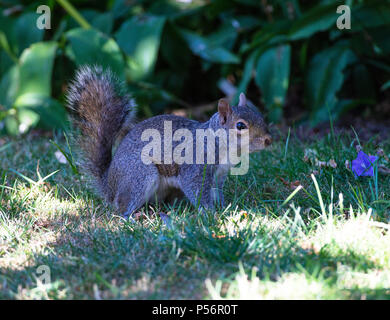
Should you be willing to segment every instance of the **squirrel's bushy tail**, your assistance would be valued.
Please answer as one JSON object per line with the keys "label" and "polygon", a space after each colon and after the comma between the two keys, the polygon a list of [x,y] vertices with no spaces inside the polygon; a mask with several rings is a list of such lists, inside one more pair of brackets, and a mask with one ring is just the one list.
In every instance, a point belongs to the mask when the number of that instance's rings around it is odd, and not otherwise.
{"label": "squirrel's bushy tail", "polygon": [[79,129],[79,133],[74,135],[75,143],[80,147],[84,161],[83,166],[90,174],[94,179],[100,192],[106,196],[107,194],[105,179],[107,170],[111,162],[112,156],[112,148],[121,129],[124,124],[130,122],[133,117],[135,109],[135,104],[126,93],[123,85],[109,69],[105,70],[101,67],[97,66],[92,67],[84,66],[77,71],[74,81],[70,85],[67,95],[67,105],[73,113],[72,122]]}

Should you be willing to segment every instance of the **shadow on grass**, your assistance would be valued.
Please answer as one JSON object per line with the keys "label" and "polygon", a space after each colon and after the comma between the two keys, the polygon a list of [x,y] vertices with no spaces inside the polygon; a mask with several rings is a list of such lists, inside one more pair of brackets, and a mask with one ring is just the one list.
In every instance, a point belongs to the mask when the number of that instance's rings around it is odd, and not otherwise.
{"label": "shadow on grass", "polygon": [[[325,249],[318,252],[301,248],[292,241],[279,243],[264,229],[234,237],[216,238],[212,232],[206,233],[190,224],[183,230],[153,230],[138,224],[124,223],[114,219],[107,221],[94,221],[86,217],[80,217],[81,221],[62,229],[55,241],[46,244],[47,249],[45,253],[35,254],[26,267],[15,269],[11,266],[0,269],[0,281],[1,285],[0,298],[22,298],[109,299],[184,299],[205,298],[208,294],[204,284],[205,279],[209,278],[214,282],[219,279],[232,279],[238,270],[238,262],[241,261],[247,271],[254,267],[258,268],[257,276],[275,281],[286,272],[313,274],[319,269],[323,271],[323,277],[337,281],[336,269],[340,264],[362,271],[376,268],[375,264],[366,257],[353,252],[332,254]],[[43,290],[36,289],[37,268],[42,265],[49,266],[52,285]],[[385,290],[370,290],[362,288],[351,291],[351,297],[360,297],[363,293],[369,298],[389,297]]]}

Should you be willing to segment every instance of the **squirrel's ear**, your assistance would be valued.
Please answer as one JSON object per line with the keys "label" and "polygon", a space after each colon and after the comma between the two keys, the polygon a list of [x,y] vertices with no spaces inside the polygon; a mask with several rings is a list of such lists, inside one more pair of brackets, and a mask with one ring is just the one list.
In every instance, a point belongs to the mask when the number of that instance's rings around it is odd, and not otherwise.
{"label": "squirrel's ear", "polygon": [[221,124],[225,124],[229,115],[232,113],[232,110],[230,106],[228,101],[225,99],[220,99],[218,103],[218,110],[220,117]]}
{"label": "squirrel's ear", "polygon": [[246,106],[247,103],[245,94],[243,93],[241,93],[239,97],[239,102],[238,106],[241,107]]}

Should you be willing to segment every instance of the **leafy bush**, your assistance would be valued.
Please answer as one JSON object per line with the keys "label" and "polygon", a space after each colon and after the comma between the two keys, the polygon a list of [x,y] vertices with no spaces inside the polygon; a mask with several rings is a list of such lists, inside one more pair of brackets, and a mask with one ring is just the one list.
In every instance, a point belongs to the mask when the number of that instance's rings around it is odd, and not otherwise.
{"label": "leafy bush", "polygon": [[140,107],[141,116],[151,116],[173,107],[185,107],[215,100],[221,96],[218,86],[220,79],[226,79],[238,88],[237,92],[246,91],[255,104],[264,104],[269,120],[276,122],[281,120],[289,91],[296,87],[302,88],[302,101],[307,111],[307,118],[313,126],[329,119],[330,113],[335,117],[358,105],[374,105],[389,87],[390,53],[389,37],[390,11],[389,1],[346,1],[351,8],[351,30],[336,28],[337,8],[343,2],[328,0],[317,1],[217,0],[212,1],[198,0],[189,1],[169,0],[119,0],[95,2],[89,1],[72,1],[73,6],[66,0],[49,1],[52,17],[50,30],[41,30],[36,27],[38,2],[14,1],[7,0],[0,16],[0,129],[16,136],[35,126],[46,128],[63,128],[66,124],[66,112],[63,106],[66,84],[71,78],[76,67],[85,64],[100,64],[111,68],[128,84]]}

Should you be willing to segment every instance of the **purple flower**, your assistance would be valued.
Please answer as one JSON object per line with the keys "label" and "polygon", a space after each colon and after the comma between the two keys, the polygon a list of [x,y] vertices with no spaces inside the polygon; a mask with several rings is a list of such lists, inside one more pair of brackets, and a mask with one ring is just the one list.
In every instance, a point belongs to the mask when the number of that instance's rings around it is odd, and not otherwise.
{"label": "purple flower", "polygon": [[363,152],[364,151],[359,151],[357,158],[354,160],[352,160],[352,170],[355,175],[355,177],[364,176],[373,176],[374,174],[373,166],[378,157],[374,156],[370,156]]}

